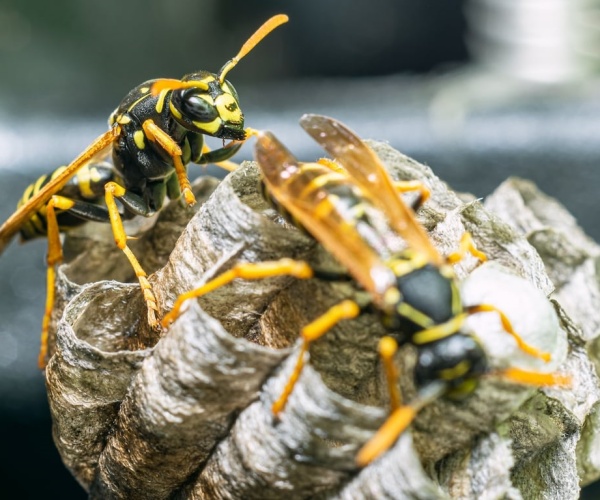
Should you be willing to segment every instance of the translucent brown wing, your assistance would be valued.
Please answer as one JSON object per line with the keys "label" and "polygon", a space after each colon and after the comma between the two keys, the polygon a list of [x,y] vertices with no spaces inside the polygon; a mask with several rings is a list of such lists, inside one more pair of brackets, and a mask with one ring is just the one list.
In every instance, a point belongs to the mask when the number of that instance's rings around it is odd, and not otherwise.
{"label": "translucent brown wing", "polygon": [[255,149],[255,157],[261,168],[264,181],[270,193],[289,213],[333,255],[364,288],[372,294],[375,302],[380,302],[382,293],[393,282],[393,275],[375,252],[363,239],[348,220],[343,219],[335,208],[327,191],[315,184],[311,184],[316,170],[328,170],[325,166],[318,164],[302,164],[269,132],[259,134]]}
{"label": "translucent brown wing", "polygon": [[391,177],[375,153],[353,132],[340,122],[322,115],[306,114],[300,120],[300,124],[311,137],[317,142],[337,161],[344,167],[352,178],[367,194],[375,205],[386,214],[392,227],[406,242],[412,248],[426,255],[431,262],[437,265],[443,264],[444,260],[432,243],[424,229],[415,218],[413,210],[405,204],[401,197],[394,187]]}
{"label": "translucent brown wing", "polygon": [[90,161],[103,155],[109,146],[111,146],[119,130],[113,128],[100,136],[70,164],[67,167],[62,173],[54,178],[24,204],[10,217],[4,223],[0,228],[0,253],[1,253],[21,227],[30,217],[47,203],[53,195],[60,191],[75,174],[80,168]]}

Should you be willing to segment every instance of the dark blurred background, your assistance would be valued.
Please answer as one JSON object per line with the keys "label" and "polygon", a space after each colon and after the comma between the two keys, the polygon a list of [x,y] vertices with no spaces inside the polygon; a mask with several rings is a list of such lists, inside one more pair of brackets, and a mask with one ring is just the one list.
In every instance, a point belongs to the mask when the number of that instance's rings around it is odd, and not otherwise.
{"label": "dark blurred background", "polygon": [[[600,226],[597,222],[600,145],[600,100],[597,71],[600,54],[600,17],[594,0],[469,0],[344,0],[314,1],[104,0],[0,1],[0,221],[9,216],[26,185],[42,173],[68,162],[106,128],[107,117],[129,90],[146,79],[161,77],[178,78],[197,69],[218,70],[266,18],[282,10],[292,20],[267,38],[228,75],[240,94],[248,125],[273,130],[301,159],[315,159],[320,153],[296,124],[303,112],[318,112],[339,118],[364,137],[382,139],[429,166],[454,187],[484,197],[510,174],[529,178],[565,204],[591,236],[600,240]],[[52,443],[43,378],[35,366],[45,290],[44,240],[21,246],[13,244],[0,259],[0,426],[3,446],[0,461],[0,478],[5,491],[12,487],[19,498],[85,498],[85,494],[62,465]],[[249,158],[252,150],[247,146],[239,158]]]}

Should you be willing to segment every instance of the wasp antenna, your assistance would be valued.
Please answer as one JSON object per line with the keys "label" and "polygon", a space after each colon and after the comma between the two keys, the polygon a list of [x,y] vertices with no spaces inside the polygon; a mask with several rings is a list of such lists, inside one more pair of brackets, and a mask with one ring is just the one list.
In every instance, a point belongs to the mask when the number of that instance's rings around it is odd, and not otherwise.
{"label": "wasp antenna", "polygon": [[260,42],[264,38],[277,27],[285,23],[290,19],[286,14],[279,14],[270,18],[245,42],[236,56],[231,59],[223,66],[219,72],[218,79],[219,83],[223,83],[228,72]]}
{"label": "wasp antenna", "polygon": [[204,90],[208,90],[208,83],[201,81],[196,81],[192,80],[183,82],[184,81],[173,79],[160,79],[153,83],[151,87],[151,93],[154,98],[164,90],[175,90],[185,88],[195,87],[200,88]]}

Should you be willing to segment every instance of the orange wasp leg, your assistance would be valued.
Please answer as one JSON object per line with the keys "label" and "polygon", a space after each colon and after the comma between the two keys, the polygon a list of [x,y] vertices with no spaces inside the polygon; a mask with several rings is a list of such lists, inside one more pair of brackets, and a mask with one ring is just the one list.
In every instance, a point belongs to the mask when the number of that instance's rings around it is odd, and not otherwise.
{"label": "orange wasp leg", "polygon": [[[427,396],[418,398],[409,405],[400,406],[395,409],[376,433],[361,449],[356,457],[357,466],[364,467],[390,448],[397,439],[408,427],[422,408],[444,393],[443,385],[438,387]],[[569,387],[573,381],[570,376],[557,373],[547,373],[528,371],[517,368],[509,368],[496,372],[490,372],[485,376],[496,376],[517,383],[542,387],[547,386]],[[381,339],[391,343],[391,347],[385,349],[394,350],[395,339],[387,338],[390,340]]]}
{"label": "orange wasp leg", "polygon": [[201,157],[199,163],[204,164],[211,163],[229,172],[237,170],[241,166],[237,163],[229,160],[213,161],[213,156],[217,158],[225,154],[225,158],[232,156],[232,153],[226,153],[226,150],[235,148],[234,153],[250,138],[259,134],[259,131],[249,127],[244,129],[246,135],[245,139],[241,140],[232,141],[222,148],[214,151],[206,144],[203,144]]}
{"label": "orange wasp leg", "polygon": [[351,300],[344,300],[338,304],[334,305],[325,313],[311,322],[302,329],[301,334],[303,343],[301,349],[297,362],[280,397],[272,404],[272,411],[276,416],[284,409],[288,399],[303,369],[305,362],[305,356],[309,348],[311,343],[321,337],[338,323],[343,320],[356,318],[361,312],[359,305],[355,302]]}
{"label": "orange wasp leg", "polygon": [[364,467],[376,458],[382,453],[389,449],[402,433],[413,421],[420,408],[410,405],[401,406],[394,410],[385,422],[376,433],[360,450],[356,457],[356,464],[360,467]]}
{"label": "orange wasp leg", "polygon": [[181,192],[186,203],[191,206],[195,204],[196,200],[193,194],[190,182],[187,176],[187,170],[181,159],[182,153],[181,149],[177,143],[163,130],[150,119],[141,124],[145,135],[151,142],[156,142],[172,157]]}
{"label": "orange wasp leg", "polygon": [[397,343],[392,337],[383,337],[379,344],[379,352],[383,362],[389,387],[392,412],[384,423],[375,434],[359,451],[356,457],[356,464],[360,467],[364,467],[392,446],[393,444],[412,422],[421,408],[439,396],[440,390],[427,397],[419,398],[409,405],[401,405],[398,387],[398,374],[397,369],[393,363],[393,357],[397,350]]}
{"label": "orange wasp leg", "polygon": [[158,309],[157,301],[146,274],[135,256],[127,245],[127,236],[115,200],[126,195],[126,189],[114,182],[108,182],[105,186],[105,199],[108,211],[111,226],[116,245],[123,251],[131,264],[139,281],[148,310],[148,323],[153,328],[159,324],[156,316]]}
{"label": "orange wasp leg", "polygon": [[[431,197],[431,192],[423,182],[416,180],[410,181],[394,181],[394,188],[400,193],[410,192],[415,191],[419,191],[419,196],[412,208],[415,210],[427,201]],[[349,176],[348,172],[341,164],[334,160],[327,158],[319,158],[316,163],[325,166],[331,170]]]}
{"label": "orange wasp leg", "polygon": [[400,193],[404,193],[409,192],[418,191],[419,195],[415,202],[412,205],[413,210],[415,210],[425,203],[431,196],[431,192],[427,186],[423,182],[416,180],[412,180],[410,181],[394,181],[394,186],[396,190]]}
{"label": "orange wasp leg", "polygon": [[498,372],[499,376],[514,382],[529,385],[533,385],[542,387],[549,386],[555,386],[567,388],[572,385],[572,377],[562,374],[553,372],[551,373],[547,373],[524,370],[512,367]]}
{"label": "orange wasp leg", "polygon": [[518,347],[526,353],[534,357],[541,359],[546,362],[551,361],[551,354],[543,352],[525,342],[521,337],[514,329],[508,317],[499,309],[495,306],[490,304],[482,304],[468,307],[466,309],[469,314],[475,314],[481,312],[496,312],[499,316],[504,330],[514,338],[517,343]]}
{"label": "orange wasp leg", "polygon": [[74,202],[67,198],[55,195],[49,201],[46,208],[47,232],[48,243],[47,266],[47,280],[46,301],[44,315],[42,322],[41,343],[38,359],[38,368],[44,369],[47,363],[49,326],[54,305],[55,295],[55,286],[56,266],[62,262],[63,258],[62,246],[60,240],[60,233],[55,209],[64,210],[68,210],[73,207]]}
{"label": "orange wasp leg", "polygon": [[188,300],[194,298],[198,298],[229,283],[235,279],[239,278],[247,280],[258,280],[278,276],[286,275],[295,277],[299,279],[308,279],[313,277],[313,269],[305,262],[286,258],[276,261],[270,261],[258,263],[240,263],[198,288],[182,294],[177,298],[170,312],[163,317],[162,326],[166,328],[179,317],[182,305]]}
{"label": "orange wasp leg", "polygon": [[397,367],[393,360],[398,348],[397,342],[393,338],[386,336],[379,341],[379,353],[385,372],[390,401],[390,405],[392,412],[401,407],[401,397],[398,384],[399,375]]}
{"label": "orange wasp leg", "polygon": [[482,262],[487,261],[487,257],[485,253],[477,249],[469,232],[465,232],[461,238],[459,245],[459,250],[450,254],[446,258],[446,262],[449,264],[454,264],[460,262],[468,252]]}

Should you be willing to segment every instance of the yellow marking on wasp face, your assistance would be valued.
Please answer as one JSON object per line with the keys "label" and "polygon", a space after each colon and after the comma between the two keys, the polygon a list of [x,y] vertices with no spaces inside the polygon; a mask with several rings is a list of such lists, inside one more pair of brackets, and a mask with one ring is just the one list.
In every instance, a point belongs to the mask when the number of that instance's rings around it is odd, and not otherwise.
{"label": "yellow marking on wasp face", "polygon": [[181,119],[182,117],[182,115],[173,104],[172,102],[169,102],[169,107],[171,112],[177,119]]}
{"label": "yellow marking on wasp face", "polygon": [[138,149],[143,150],[145,147],[145,136],[143,131],[142,130],[138,130],[133,134],[134,140],[135,143],[138,148]]}
{"label": "yellow marking on wasp face", "polygon": [[439,373],[440,377],[445,380],[455,380],[463,376],[468,372],[471,367],[471,363],[467,360],[462,360],[453,367],[440,370]]}
{"label": "yellow marking on wasp face", "polygon": [[164,108],[164,104],[166,96],[169,91],[170,90],[162,90],[159,95],[155,108],[158,114],[162,113],[162,112]]}
{"label": "yellow marking on wasp face", "polygon": [[232,94],[232,92],[230,86],[226,83],[228,82],[223,81],[222,85],[221,83],[221,88],[225,93]]}
{"label": "yellow marking on wasp face", "polygon": [[225,122],[238,123],[242,123],[243,115],[237,102],[231,94],[220,94],[215,101],[215,105],[220,116]]}
{"label": "yellow marking on wasp face", "polygon": [[211,122],[204,123],[196,121],[192,121],[195,127],[207,133],[212,134],[217,133],[223,121],[218,117]]}
{"label": "yellow marking on wasp face", "polygon": [[150,91],[150,87],[142,87],[141,89],[140,87],[140,92],[143,94],[145,94]]}
{"label": "yellow marking on wasp face", "polygon": [[423,330],[413,335],[412,340],[414,344],[425,344],[436,341],[449,336],[458,332],[467,317],[466,312],[453,317],[448,321]]}

